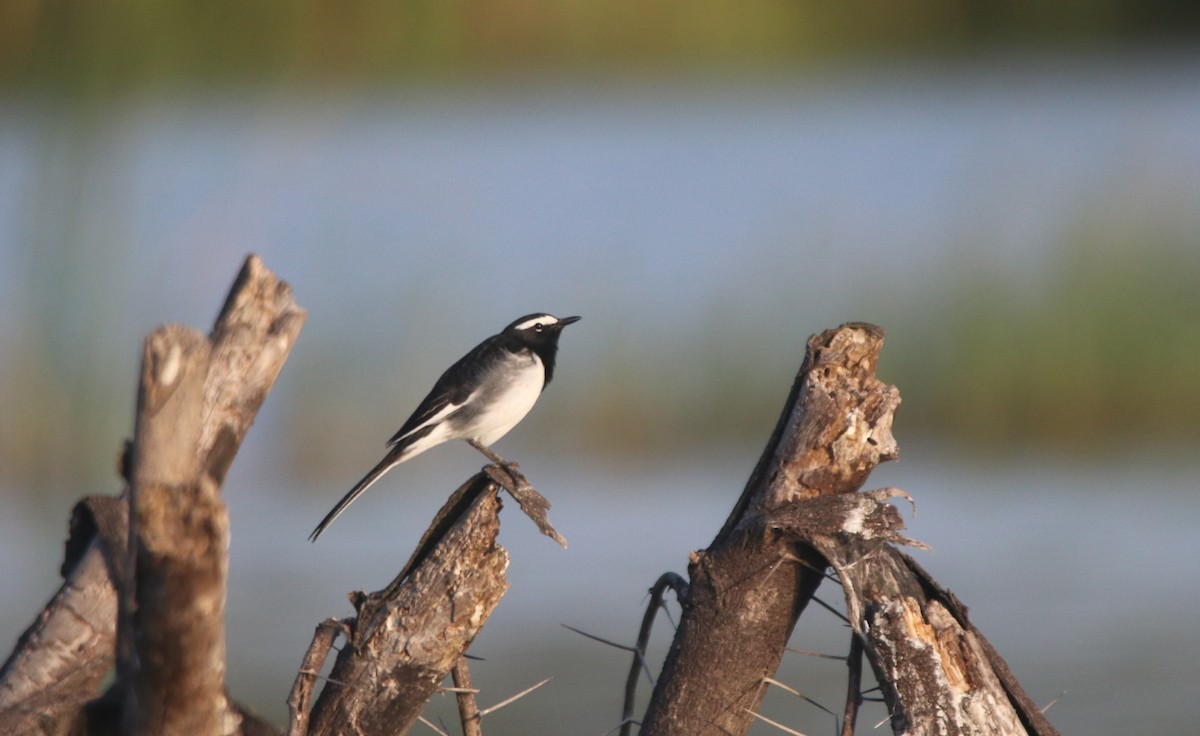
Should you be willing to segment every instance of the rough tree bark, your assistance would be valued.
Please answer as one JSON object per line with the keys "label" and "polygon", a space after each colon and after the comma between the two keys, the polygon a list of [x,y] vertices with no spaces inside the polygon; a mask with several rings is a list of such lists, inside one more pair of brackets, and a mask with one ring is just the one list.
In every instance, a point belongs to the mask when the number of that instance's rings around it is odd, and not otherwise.
{"label": "rough tree bark", "polygon": [[821,553],[837,573],[845,595],[848,617],[879,682],[895,733],[956,736],[1032,734],[1054,736],[1058,733],[1025,693],[1000,656],[969,620],[966,607],[951,593],[940,586],[913,560],[891,545],[922,546],[900,535],[903,524],[895,508],[886,503],[891,497],[908,495],[891,488],[878,491],[815,499],[765,515],[763,523],[808,544]]}
{"label": "rough tree bark", "polygon": [[73,512],[66,556],[61,568],[65,582],[31,626],[23,633],[0,674],[0,734],[25,734],[43,736],[65,733],[82,714],[84,706],[98,693],[115,660],[117,595],[114,580],[120,579],[127,539],[127,505],[116,497],[92,497],[78,503]]}
{"label": "rough tree bark", "polygon": [[175,324],[159,328],[147,338],[144,351],[134,440],[129,465],[131,509],[130,557],[118,621],[118,679],[113,688],[122,693],[124,732],[137,735],[240,734],[243,718],[225,697],[225,611],[229,522],[220,489],[241,440],[278,375],[306,317],[295,304],[288,285],[276,280],[254,256],[244,266],[210,336]]}
{"label": "rough tree bark", "polygon": [[[796,621],[831,564],[844,586],[851,622],[881,686],[896,734],[1056,734],[1053,728],[1027,698],[1005,664],[967,620],[965,608],[890,544],[917,544],[898,533],[904,526],[889,498],[908,495],[894,489],[856,494],[875,465],[899,454],[890,430],[899,392],[874,377],[883,331],[871,325],[850,324],[811,337],[802,367],[775,430],[733,512],[708,549],[693,554],[681,620],[643,721],[643,736],[710,736],[747,733],[770,676],[774,674]],[[847,720],[852,723],[857,691],[848,696]]]}
{"label": "rough tree bark", "polygon": [[[403,734],[415,723],[427,702],[459,661],[507,590],[508,553],[495,542],[499,531],[499,486],[483,472],[463,484],[452,496],[419,545],[411,561],[385,590],[371,594],[360,593],[350,596],[358,615],[346,623],[348,644],[340,652],[327,682],[309,716],[308,734],[319,736]],[[292,709],[293,724],[304,719],[302,702]]]}
{"label": "rough tree bark", "polygon": [[707,550],[694,553],[689,568],[690,585],[679,624],[640,730],[645,736],[746,734],[765,691],[764,680],[776,672],[796,620],[820,583],[826,562],[819,555],[759,522],[763,512],[801,499],[856,491],[877,463],[897,456],[897,446],[891,434],[892,414],[900,399],[895,388],[881,383],[873,376],[883,333],[870,325],[849,325],[810,338],[804,361],[777,426],[729,519]]}
{"label": "rough tree bark", "polygon": [[[229,731],[226,721],[232,717],[224,696],[225,654],[224,621],[229,520],[218,484],[202,476],[198,446],[210,345],[203,335],[177,324],[157,328],[145,341],[131,464],[131,524],[130,567],[126,572],[119,618],[118,683],[124,690],[124,732],[136,736],[160,734],[221,734]],[[131,646],[119,644],[125,638]]]}
{"label": "rough tree bark", "polygon": [[[319,626],[288,700],[290,713],[289,736],[405,734],[419,718],[425,705],[448,675],[470,680],[464,654],[507,590],[508,552],[495,542],[499,531],[500,489],[506,490],[542,533],[566,548],[567,542],[548,520],[549,502],[512,467],[488,465],[454,492],[435,517],[403,568],[384,590],[370,594],[359,592],[350,595],[357,615],[339,622],[328,621]],[[318,674],[339,630],[349,643],[341,649],[326,684],[311,711],[309,707]],[[484,712],[475,707],[473,693],[458,692],[464,734],[480,733]]]}
{"label": "rough tree bark", "polygon": [[258,731],[264,726],[227,706],[222,688],[224,574],[227,527],[218,489],[253,419],[282,366],[306,318],[287,286],[252,255],[244,264],[208,338],[178,327],[161,328],[147,338],[134,442],[124,455],[123,472],[136,497],[138,573],[135,605],[128,606],[128,633],[121,647],[120,690],[82,710],[116,660],[118,589],[132,573],[125,550],[127,499],[95,499],[77,509],[64,570],[68,580],[20,641],[0,674],[0,721],[10,733],[52,734],[112,731],[120,726],[123,700],[133,729],[145,733],[197,733],[216,721],[220,733]]}

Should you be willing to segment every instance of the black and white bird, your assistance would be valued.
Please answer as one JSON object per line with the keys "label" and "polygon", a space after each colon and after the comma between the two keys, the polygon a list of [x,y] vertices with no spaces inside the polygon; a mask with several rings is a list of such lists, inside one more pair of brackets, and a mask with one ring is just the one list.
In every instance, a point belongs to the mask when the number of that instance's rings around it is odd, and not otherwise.
{"label": "black and white bird", "polygon": [[498,334],[486,339],[445,371],[422,402],[388,443],[389,451],[337,504],[308,537],[313,542],[359,496],[393,467],[439,444],[456,439],[464,439],[496,464],[509,465],[489,448],[526,416],[553,377],[559,337],[563,328],[579,320],[578,316],[558,318],[546,313],[533,313],[517,319]]}

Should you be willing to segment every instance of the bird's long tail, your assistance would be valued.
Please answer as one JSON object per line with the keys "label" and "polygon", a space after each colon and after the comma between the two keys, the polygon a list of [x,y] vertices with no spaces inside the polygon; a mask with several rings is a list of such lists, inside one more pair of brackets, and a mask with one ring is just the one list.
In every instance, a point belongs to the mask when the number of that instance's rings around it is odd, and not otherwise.
{"label": "bird's long tail", "polygon": [[364,492],[394,466],[408,459],[404,453],[405,448],[397,447],[390,452],[359,481],[334,507],[317,526],[309,536],[309,541],[313,542]]}

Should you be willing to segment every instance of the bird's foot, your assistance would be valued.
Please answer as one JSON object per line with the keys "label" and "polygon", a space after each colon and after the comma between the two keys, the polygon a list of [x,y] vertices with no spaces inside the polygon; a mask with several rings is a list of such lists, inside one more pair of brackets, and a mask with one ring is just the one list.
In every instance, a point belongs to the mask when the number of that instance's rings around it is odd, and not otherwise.
{"label": "bird's foot", "polygon": [[532,488],[524,475],[510,467],[502,464],[489,464],[483,468],[483,473],[511,493],[520,494],[523,490]]}
{"label": "bird's foot", "polygon": [[497,467],[517,484],[520,485],[527,484],[525,477],[518,470],[518,463],[514,462],[502,461],[494,464]]}

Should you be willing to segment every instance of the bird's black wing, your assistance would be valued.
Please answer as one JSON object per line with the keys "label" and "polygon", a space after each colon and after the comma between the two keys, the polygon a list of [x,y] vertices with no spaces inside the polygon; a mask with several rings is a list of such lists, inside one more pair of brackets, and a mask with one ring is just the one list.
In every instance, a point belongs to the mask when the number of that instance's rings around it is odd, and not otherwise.
{"label": "bird's black wing", "polygon": [[[456,409],[464,404],[483,373],[492,369],[494,363],[503,354],[498,348],[506,339],[503,334],[497,334],[483,341],[444,372],[431,390],[404,424],[386,444],[393,446],[434,417],[452,407],[445,417],[451,416]],[[487,355],[494,356],[492,360],[485,360]]]}

